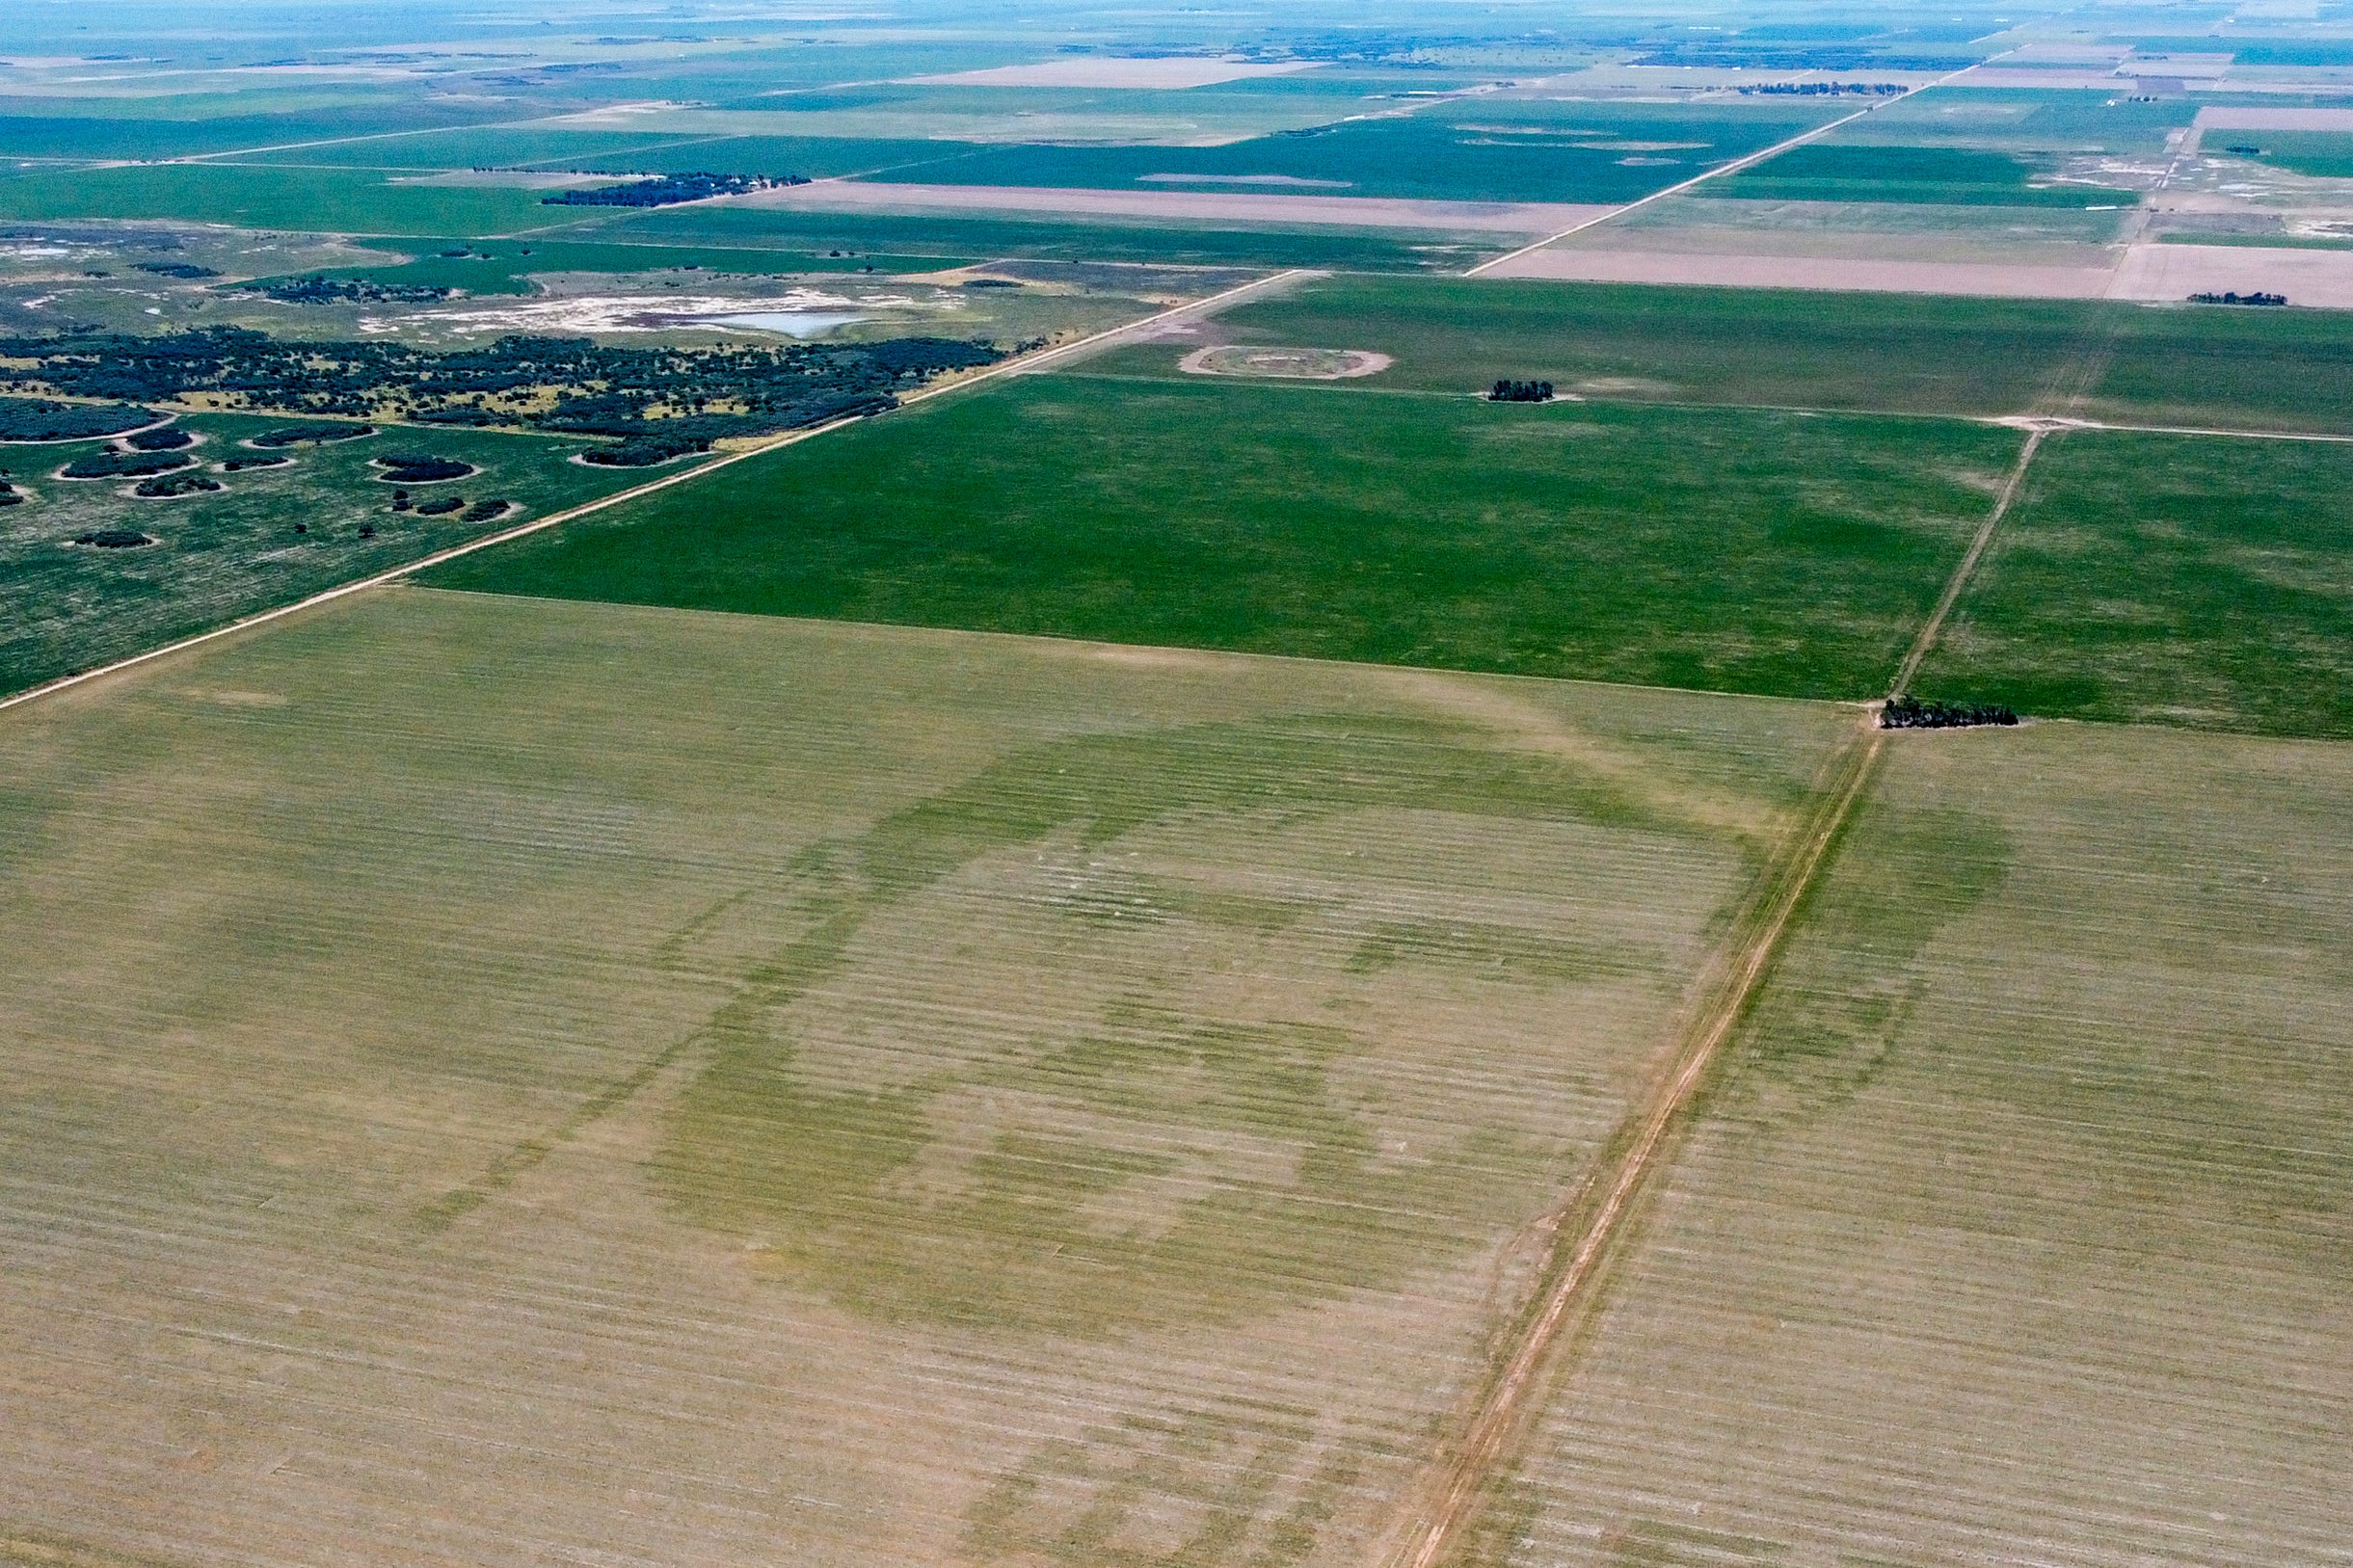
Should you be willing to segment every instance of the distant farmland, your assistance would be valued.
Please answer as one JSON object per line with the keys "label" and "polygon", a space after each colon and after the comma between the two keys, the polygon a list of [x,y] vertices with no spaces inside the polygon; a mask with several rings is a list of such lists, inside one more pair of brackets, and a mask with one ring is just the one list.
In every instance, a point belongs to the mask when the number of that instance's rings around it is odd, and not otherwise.
{"label": "distant farmland", "polygon": [[1541,1228],[1643,1087],[1688,982],[1853,712],[1813,705],[397,590],[8,714],[1,1056],[15,1089],[0,1111],[0,1334],[11,1346],[0,1553],[190,1561],[217,1556],[516,1563],[595,1552],[678,1561],[1093,1563],[1131,1548],[1212,1564],[1360,1562],[1527,1284]]}

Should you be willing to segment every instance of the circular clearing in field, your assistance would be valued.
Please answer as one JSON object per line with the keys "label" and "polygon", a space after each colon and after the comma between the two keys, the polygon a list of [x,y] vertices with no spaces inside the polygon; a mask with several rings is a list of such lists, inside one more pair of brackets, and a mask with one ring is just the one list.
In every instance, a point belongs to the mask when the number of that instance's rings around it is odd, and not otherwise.
{"label": "circular clearing in field", "polygon": [[1289,379],[1334,380],[1370,376],[1391,366],[1392,357],[1372,351],[1226,345],[1198,348],[1179,361],[1179,369],[1189,374]]}

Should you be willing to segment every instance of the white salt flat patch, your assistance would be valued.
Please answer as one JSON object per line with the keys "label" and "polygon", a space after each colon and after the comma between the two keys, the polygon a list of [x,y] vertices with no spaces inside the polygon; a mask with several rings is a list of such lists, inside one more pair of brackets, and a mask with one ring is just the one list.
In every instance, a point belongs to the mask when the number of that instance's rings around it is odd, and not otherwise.
{"label": "white salt flat patch", "polygon": [[617,334],[706,326],[774,332],[802,338],[863,319],[872,309],[912,307],[918,303],[909,297],[877,295],[857,299],[801,288],[771,298],[694,295],[594,295],[494,305],[469,302],[465,307],[416,312],[396,323],[387,318],[365,317],[360,324],[362,332],[381,333],[395,331],[399,325],[425,326],[462,336],[516,332]]}

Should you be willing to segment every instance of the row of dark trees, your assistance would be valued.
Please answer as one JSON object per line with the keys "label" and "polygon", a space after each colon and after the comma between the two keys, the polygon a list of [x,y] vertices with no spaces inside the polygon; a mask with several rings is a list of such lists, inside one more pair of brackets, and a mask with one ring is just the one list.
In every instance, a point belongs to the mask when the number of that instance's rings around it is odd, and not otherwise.
{"label": "row of dark trees", "polygon": [[2018,714],[2007,705],[1956,704],[1934,701],[1925,702],[1901,693],[1883,705],[1879,720],[1880,728],[1892,730],[1949,729],[1991,726],[2014,726],[2019,722]]}
{"label": "row of dark trees", "polygon": [[774,187],[810,184],[806,176],[789,175],[775,177],[699,172],[657,176],[610,186],[564,191],[542,198],[543,204],[593,206],[656,207],[750,193]]}
{"label": "row of dark trees", "polygon": [[2243,295],[2234,291],[2194,293],[2188,297],[2192,303],[2215,305],[2268,306],[2284,306],[2288,303],[2285,295],[2259,291]]}

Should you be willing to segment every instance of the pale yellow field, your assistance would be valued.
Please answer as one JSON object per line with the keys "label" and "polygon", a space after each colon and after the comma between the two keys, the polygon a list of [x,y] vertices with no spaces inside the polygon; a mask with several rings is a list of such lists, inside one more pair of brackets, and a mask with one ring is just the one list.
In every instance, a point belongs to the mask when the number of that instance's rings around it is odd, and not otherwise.
{"label": "pale yellow field", "polygon": [[2353,748],[2053,724],[2019,731],[1893,736],[1878,791],[1815,896],[1672,1179],[1632,1237],[1598,1322],[1588,1326],[1519,1472],[1500,1487],[1466,1560],[1484,1563],[2241,1565],[2344,1562],[2353,1532],[2346,1439],[2353,1426]]}
{"label": "pale yellow field", "polygon": [[0,1558],[107,1563],[1358,1563],[1462,1398],[1524,1288],[1535,1221],[1594,1156],[1671,1033],[1682,990],[1851,713],[1814,705],[402,590],[158,665],[0,718]]}

